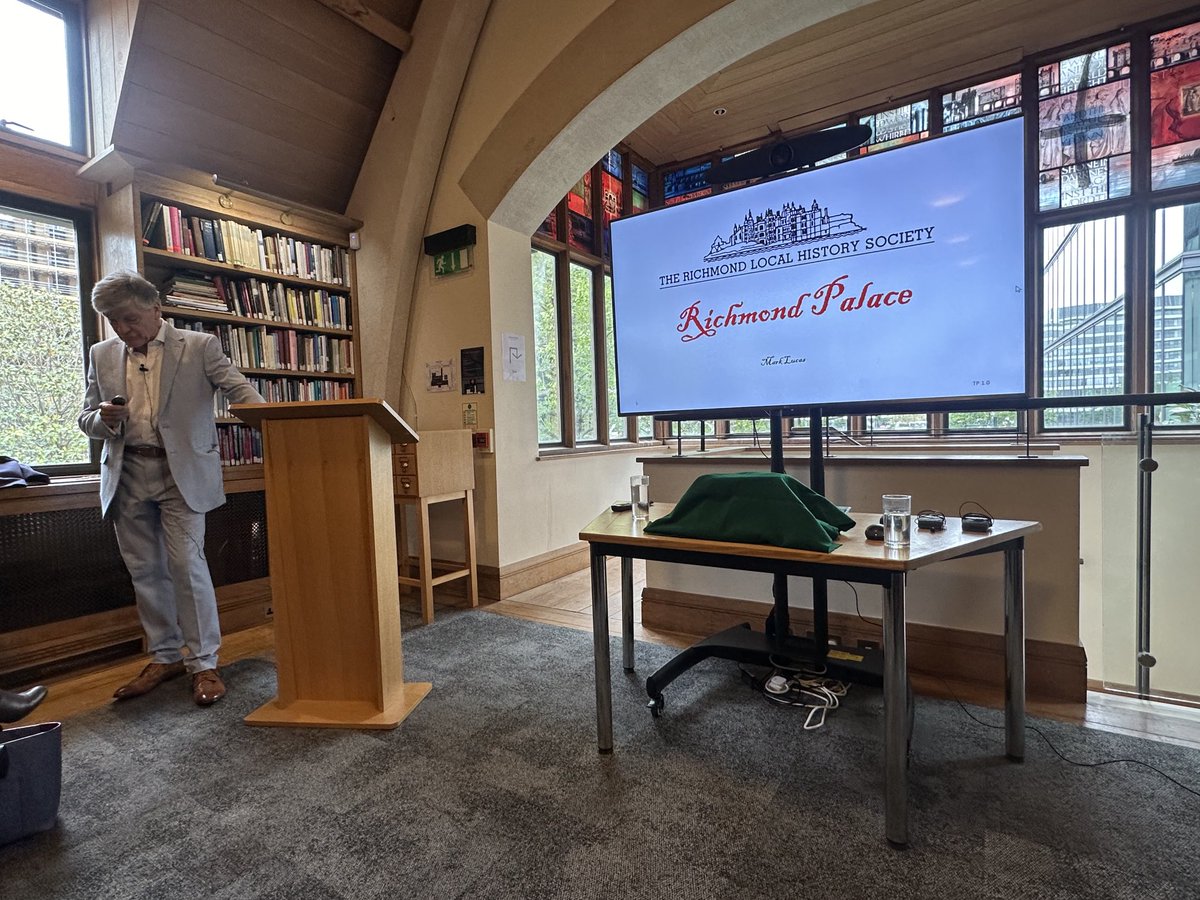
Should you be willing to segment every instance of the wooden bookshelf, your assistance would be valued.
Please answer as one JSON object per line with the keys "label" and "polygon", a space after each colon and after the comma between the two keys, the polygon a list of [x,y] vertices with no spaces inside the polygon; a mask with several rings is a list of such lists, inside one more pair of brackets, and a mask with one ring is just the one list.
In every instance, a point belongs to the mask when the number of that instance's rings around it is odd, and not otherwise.
{"label": "wooden bookshelf", "polygon": [[[124,204],[135,241],[138,268],[163,294],[163,316],[177,327],[214,334],[235,364],[269,402],[361,397],[360,354],[354,331],[358,318],[352,253],[348,236],[356,223],[330,213],[328,222],[262,201],[233,198],[226,192],[147,173],[135,176]],[[223,397],[217,396],[215,412],[227,482],[233,471],[257,466],[261,461],[260,435],[229,416]]]}

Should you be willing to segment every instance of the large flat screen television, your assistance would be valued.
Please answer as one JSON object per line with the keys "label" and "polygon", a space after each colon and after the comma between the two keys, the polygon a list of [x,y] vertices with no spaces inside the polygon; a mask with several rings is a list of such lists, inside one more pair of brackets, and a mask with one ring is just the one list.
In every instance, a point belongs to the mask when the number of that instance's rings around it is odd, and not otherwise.
{"label": "large flat screen television", "polygon": [[963,407],[1027,395],[1023,152],[1021,120],[1009,120],[612,222],[613,306],[619,412],[623,415],[756,412],[778,408],[881,406],[907,401],[966,401]]}

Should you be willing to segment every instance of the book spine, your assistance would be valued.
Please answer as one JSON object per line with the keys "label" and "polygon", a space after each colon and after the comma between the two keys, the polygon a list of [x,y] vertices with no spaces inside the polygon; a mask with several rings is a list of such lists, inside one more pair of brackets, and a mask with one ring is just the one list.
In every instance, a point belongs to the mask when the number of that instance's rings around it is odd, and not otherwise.
{"label": "book spine", "polygon": [[208,219],[200,219],[201,237],[201,244],[205,258],[211,260],[216,261],[220,260],[217,254],[216,242],[214,234],[214,223]]}
{"label": "book spine", "polygon": [[141,238],[143,245],[151,245],[156,233],[155,230],[161,220],[163,204],[159,201],[153,201],[146,205],[143,211],[143,229]]}
{"label": "book spine", "polygon": [[169,231],[170,241],[168,249],[172,252],[181,254],[183,250],[181,219],[181,212],[179,208],[173,206],[169,208]]}

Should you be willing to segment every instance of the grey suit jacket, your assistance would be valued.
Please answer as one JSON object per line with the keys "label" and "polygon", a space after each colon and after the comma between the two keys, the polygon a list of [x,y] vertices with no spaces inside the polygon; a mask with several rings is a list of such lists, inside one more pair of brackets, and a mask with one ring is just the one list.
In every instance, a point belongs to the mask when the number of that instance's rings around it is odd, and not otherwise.
{"label": "grey suit jacket", "polygon": [[[217,338],[210,334],[177,329],[167,323],[160,376],[158,428],[173,478],[187,504],[198,512],[206,512],[223,504],[225,499],[213,407],[214,392],[222,389],[234,403],[262,403],[264,399],[226,357]],[[121,477],[125,443],[124,429],[114,437],[100,419],[99,404],[117,395],[127,395],[125,344],[116,337],[91,346],[84,409],[78,419],[79,428],[91,438],[105,440],[101,460],[101,509],[107,515]]]}

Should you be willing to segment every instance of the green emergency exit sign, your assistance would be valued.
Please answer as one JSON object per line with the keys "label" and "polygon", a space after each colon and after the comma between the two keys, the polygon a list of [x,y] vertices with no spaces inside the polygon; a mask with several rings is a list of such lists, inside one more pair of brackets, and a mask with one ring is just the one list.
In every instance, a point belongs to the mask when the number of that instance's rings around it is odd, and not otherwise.
{"label": "green emergency exit sign", "polygon": [[445,276],[459,273],[471,267],[470,247],[436,253],[433,257],[433,271],[435,276]]}

